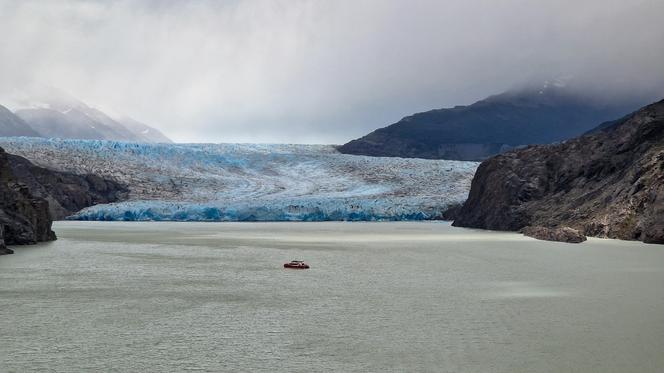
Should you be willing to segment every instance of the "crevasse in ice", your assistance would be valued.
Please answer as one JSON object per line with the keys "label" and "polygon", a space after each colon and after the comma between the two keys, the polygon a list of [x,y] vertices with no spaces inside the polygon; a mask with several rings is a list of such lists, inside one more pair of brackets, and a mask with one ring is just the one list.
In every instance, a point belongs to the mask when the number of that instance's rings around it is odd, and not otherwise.
{"label": "crevasse in ice", "polygon": [[228,221],[418,220],[436,218],[450,205],[465,200],[477,163],[471,162],[357,156],[340,154],[330,145],[257,144],[149,144],[108,141],[29,138],[0,138],[0,145],[9,152],[23,156],[41,166],[77,173],[93,173],[125,183],[130,191],[127,201],[88,207],[70,218],[82,220],[149,220]]}

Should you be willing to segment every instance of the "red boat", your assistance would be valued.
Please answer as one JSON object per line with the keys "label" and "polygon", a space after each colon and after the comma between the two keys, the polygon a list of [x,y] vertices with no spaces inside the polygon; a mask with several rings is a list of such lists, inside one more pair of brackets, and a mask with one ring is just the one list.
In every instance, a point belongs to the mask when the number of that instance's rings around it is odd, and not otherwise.
{"label": "red boat", "polygon": [[289,263],[285,263],[283,268],[300,269],[308,269],[310,268],[308,264],[307,264],[302,261],[300,261],[294,260]]}

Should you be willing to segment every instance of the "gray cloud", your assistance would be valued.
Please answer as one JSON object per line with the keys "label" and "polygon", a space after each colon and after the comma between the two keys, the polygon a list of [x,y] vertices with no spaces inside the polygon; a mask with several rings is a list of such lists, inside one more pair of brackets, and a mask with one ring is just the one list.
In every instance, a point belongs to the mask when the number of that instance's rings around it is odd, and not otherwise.
{"label": "gray cloud", "polygon": [[121,111],[160,128],[179,141],[253,141],[341,143],[416,111],[467,103],[525,82],[569,75],[583,89],[614,95],[647,94],[653,97],[664,92],[663,2],[659,0],[527,0],[414,0],[302,1],[296,0],[248,1],[4,1],[0,3],[0,86],[9,89],[36,82],[62,89],[101,109]]}

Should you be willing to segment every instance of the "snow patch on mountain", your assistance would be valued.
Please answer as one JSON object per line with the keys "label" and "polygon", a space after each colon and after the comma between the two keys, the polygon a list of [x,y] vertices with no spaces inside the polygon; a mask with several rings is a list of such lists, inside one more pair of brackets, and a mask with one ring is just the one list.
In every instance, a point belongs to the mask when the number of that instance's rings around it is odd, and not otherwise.
{"label": "snow patch on mountain", "polygon": [[463,202],[467,196],[471,180],[477,166],[477,162],[371,157],[340,154],[333,146],[322,145],[252,144],[144,144],[112,141],[29,138],[0,138],[0,145],[9,152],[23,156],[41,166],[77,173],[92,173],[122,182],[130,188],[129,199],[125,202],[89,207],[71,218],[83,220],[185,220],[208,221],[311,221],[334,220],[416,220],[436,218],[451,204]]}
{"label": "snow patch on mountain", "polygon": [[171,140],[158,130],[127,116],[121,116],[117,114],[112,116],[79,100],[71,95],[56,88],[48,86],[35,85],[22,89],[13,89],[7,92],[0,90],[0,102],[5,104],[21,118],[42,137],[51,138],[49,137],[76,139],[98,139],[116,141],[147,142],[171,142]]}

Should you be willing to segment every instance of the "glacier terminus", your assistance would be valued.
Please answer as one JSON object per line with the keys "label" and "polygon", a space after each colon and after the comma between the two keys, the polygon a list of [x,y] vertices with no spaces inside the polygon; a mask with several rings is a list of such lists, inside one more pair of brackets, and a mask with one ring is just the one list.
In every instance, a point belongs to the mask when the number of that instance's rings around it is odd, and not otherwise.
{"label": "glacier terminus", "polygon": [[461,203],[467,198],[471,180],[479,164],[475,162],[373,157],[341,154],[331,145],[253,144],[152,144],[96,140],[79,140],[15,137],[0,139],[0,145],[9,152],[22,156],[41,166],[81,174],[91,173],[126,184],[130,192],[125,201],[89,207],[70,217],[75,220],[164,221],[344,221],[420,220],[437,219],[451,205]]}

